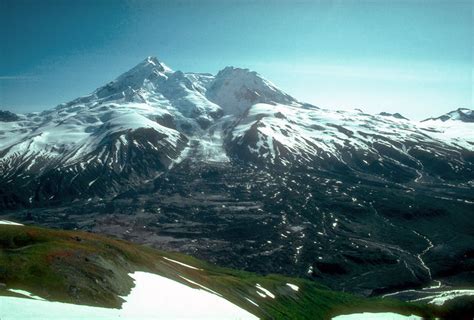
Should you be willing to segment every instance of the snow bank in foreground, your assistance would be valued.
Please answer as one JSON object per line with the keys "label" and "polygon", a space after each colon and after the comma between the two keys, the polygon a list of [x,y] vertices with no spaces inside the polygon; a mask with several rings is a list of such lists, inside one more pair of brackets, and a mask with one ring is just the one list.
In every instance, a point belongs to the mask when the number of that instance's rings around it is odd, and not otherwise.
{"label": "snow bank in foreground", "polygon": [[332,318],[332,320],[409,320],[422,319],[421,317],[415,316],[414,315],[406,316],[400,314],[392,313],[373,313],[363,312],[365,313],[360,313],[345,315],[335,316],[337,317]]}
{"label": "snow bank in foreground", "polygon": [[131,319],[135,320],[158,319],[204,319],[209,320],[216,319],[258,319],[255,316],[226,300],[204,290],[192,288],[164,277],[144,272],[136,272],[130,275],[135,281],[136,286],[132,290],[129,296],[123,298],[126,300],[121,309],[110,309],[30,299],[0,296],[0,319],[5,320],[49,319],[53,320],[66,319],[110,320],[117,319]]}
{"label": "snow bank in foreground", "polygon": [[23,224],[18,223],[6,220],[0,220],[0,225],[19,225],[23,226]]}

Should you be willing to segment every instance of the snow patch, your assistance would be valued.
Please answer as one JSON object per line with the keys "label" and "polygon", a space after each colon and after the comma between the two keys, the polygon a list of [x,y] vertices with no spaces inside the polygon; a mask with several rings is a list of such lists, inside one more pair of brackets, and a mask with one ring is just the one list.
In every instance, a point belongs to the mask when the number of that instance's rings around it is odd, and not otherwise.
{"label": "snow patch", "polygon": [[57,320],[71,320],[88,319],[92,320],[137,319],[198,319],[207,320],[246,319],[253,320],[258,318],[223,298],[201,289],[195,289],[161,276],[144,272],[136,272],[129,275],[135,280],[135,286],[127,297],[123,297],[125,301],[121,309],[111,309],[39,300],[12,297],[0,296],[0,304],[8,308],[0,308],[0,319],[5,320],[21,319],[26,320],[44,319]]}
{"label": "snow patch", "polygon": [[291,288],[291,289],[295,291],[299,291],[299,287],[296,285],[289,283],[285,284]]}
{"label": "snow patch", "polygon": [[371,313],[365,312],[363,313],[357,313],[337,316],[332,318],[332,320],[409,320],[422,319],[422,318],[414,315],[406,316],[400,314],[394,313]]}
{"label": "snow patch", "polygon": [[431,300],[429,303],[437,305],[443,305],[446,301],[454,299],[459,297],[466,296],[474,296],[474,290],[453,290],[451,291],[443,292]]}
{"label": "snow patch", "polygon": [[273,299],[275,298],[275,295],[268,290],[263,287],[259,284],[257,282],[256,287],[256,288],[262,292],[257,291],[257,292],[260,296],[264,297],[268,296]]}
{"label": "snow patch", "polygon": [[18,223],[6,220],[0,220],[0,225],[10,225],[23,226],[23,224]]}
{"label": "snow patch", "polygon": [[474,290],[470,289],[456,289],[458,290],[454,290],[435,292],[435,294],[421,298],[413,300],[414,301],[420,301],[429,300],[429,302],[428,303],[442,306],[446,301],[454,299],[459,297],[466,296],[474,296]]}

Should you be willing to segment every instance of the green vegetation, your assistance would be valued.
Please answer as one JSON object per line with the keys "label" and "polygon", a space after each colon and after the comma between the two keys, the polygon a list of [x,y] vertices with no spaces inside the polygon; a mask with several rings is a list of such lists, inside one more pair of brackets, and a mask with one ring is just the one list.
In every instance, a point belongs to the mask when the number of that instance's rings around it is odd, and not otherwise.
{"label": "green vegetation", "polygon": [[[46,299],[71,303],[118,308],[123,301],[119,296],[127,296],[134,284],[128,273],[139,271],[152,272],[189,285],[180,275],[219,293],[227,299],[263,319],[327,319],[339,314],[367,311],[391,311],[403,314],[416,314],[427,318],[443,315],[448,312],[437,307],[403,302],[389,299],[370,299],[333,291],[310,280],[274,275],[263,276],[252,273],[218,267],[186,255],[164,252],[147,247],[86,232],[64,231],[24,226],[0,225],[0,281],[7,288],[23,289]],[[256,287],[257,282],[277,296],[273,299],[269,297],[263,298],[257,294]],[[202,270],[190,268],[165,259],[163,257],[176,260]],[[0,295],[16,295],[4,289],[0,285]],[[297,292],[286,284],[292,283],[300,288]],[[247,298],[259,305],[253,305]]]}

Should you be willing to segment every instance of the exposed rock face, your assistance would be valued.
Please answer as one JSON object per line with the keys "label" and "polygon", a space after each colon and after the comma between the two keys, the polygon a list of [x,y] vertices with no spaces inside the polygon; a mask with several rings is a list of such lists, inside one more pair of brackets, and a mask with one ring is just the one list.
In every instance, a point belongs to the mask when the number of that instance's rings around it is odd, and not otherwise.
{"label": "exposed rock face", "polygon": [[0,122],[12,122],[17,121],[21,118],[19,116],[14,113],[10,112],[11,111],[6,111],[0,110]]}

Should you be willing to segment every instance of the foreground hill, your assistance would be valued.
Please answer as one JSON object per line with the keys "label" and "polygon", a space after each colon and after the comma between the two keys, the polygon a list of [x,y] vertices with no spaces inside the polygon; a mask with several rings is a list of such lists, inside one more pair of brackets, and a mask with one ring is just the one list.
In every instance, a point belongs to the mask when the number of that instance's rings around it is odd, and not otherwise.
{"label": "foreground hill", "polygon": [[[139,290],[144,284],[140,279],[154,283],[160,283],[160,287],[147,287],[149,291],[139,298],[150,302],[140,305],[145,309],[153,307],[173,310],[168,304],[187,306],[187,301],[161,301],[155,298],[164,295],[160,290],[168,290],[171,284],[193,288],[202,294],[214,296],[216,313],[207,313],[218,318],[222,308],[222,299],[231,305],[240,310],[236,317],[247,319],[328,319],[334,316],[358,312],[394,312],[407,315],[412,314],[426,317],[455,315],[449,303],[442,308],[433,305],[412,304],[390,299],[368,299],[330,290],[312,281],[276,275],[265,276],[223,268],[181,254],[165,252],[89,233],[56,230],[0,223],[0,318],[5,319],[16,319],[11,309],[32,304],[39,308],[36,312],[41,313],[43,309],[55,310],[59,307],[85,313],[95,311],[97,316],[115,314],[103,309],[83,309],[70,304],[108,308],[128,308],[129,313],[122,316],[133,318],[135,312],[146,314],[145,310],[138,311],[132,308],[134,290]],[[47,301],[58,301],[66,304],[52,304]],[[462,308],[458,308],[456,315],[462,315]],[[153,275],[158,276],[161,282],[155,282]],[[230,318],[228,314],[221,314],[220,318]],[[28,310],[33,318],[36,310]],[[213,304],[206,307],[212,310]],[[172,292],[165,293],[174,297]]]}

